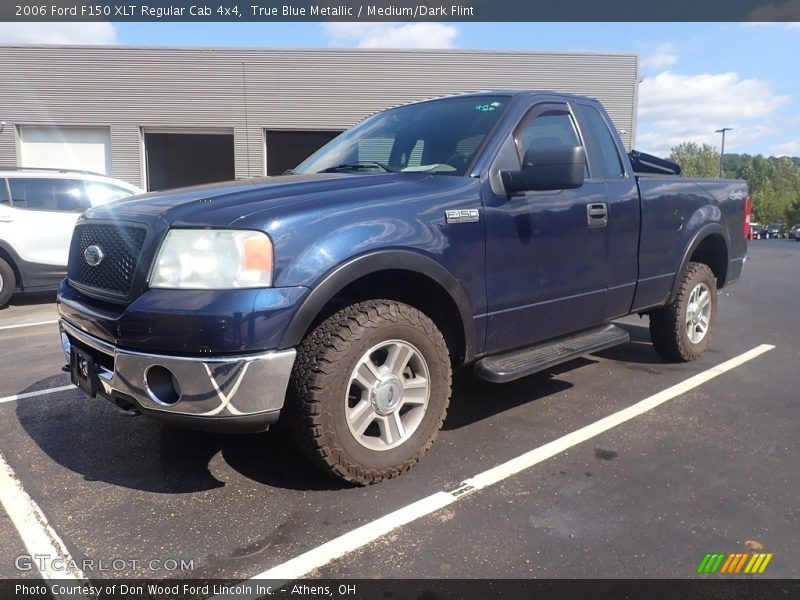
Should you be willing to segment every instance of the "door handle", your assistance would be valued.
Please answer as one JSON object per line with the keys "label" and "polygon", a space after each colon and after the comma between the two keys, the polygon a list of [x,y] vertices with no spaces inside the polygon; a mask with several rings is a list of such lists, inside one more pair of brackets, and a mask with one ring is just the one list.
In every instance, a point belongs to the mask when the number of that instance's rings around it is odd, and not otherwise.
{"label": "door handle", "polygon": [[605,203],[591,203],[587,205],[587,223],[590,228],[595,228],[606,227],[608,223],[608,205]]}

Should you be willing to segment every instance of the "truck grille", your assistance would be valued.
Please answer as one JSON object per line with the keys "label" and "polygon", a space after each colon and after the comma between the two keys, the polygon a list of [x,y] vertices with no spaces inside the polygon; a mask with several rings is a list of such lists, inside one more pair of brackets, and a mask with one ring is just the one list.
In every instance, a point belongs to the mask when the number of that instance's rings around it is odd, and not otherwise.
{"label": "truck grille", "polygon": [[[116,224],[77,224],[73,237],[68,269],[69,282],[80,288],[89,288],[103,295],[125,298],[129,296],[136,268],[146,235],[146,230],[143,226]],[[96,246],[102,253],[102,260],[95,266],[90,266],[83,253],[91,246]]]}

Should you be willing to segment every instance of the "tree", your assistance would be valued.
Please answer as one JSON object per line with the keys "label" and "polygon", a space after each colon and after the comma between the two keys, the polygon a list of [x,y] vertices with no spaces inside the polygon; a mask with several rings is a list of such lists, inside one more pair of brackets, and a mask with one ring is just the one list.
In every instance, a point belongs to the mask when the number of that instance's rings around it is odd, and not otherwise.
{"label": "tree", "polygon": [[720,155],[715,148],[707,144],[700,145],[693,142],[685,142],[673,148],[670,155],[670,160],[677,163],[681,166],[683,175],[691,177],[719,177]]}
{"label": "tree", "polygon": [[724,159],[724,176],[730,178],[742,178],[742,170],[753,160],[753,156],[746,154],[726,153]]}
{"label": "tree", "polygon": [[800,197],[799,197],[791,204],[786,213],[787,219],[787,224],[791,226],[796,224],[800,224]]}
{"label": "tree", "polygon": [[785,217],[786,206],[782,205],[780,194],[771,181],[767,180],[759,189],[751,192],[751,196],[753,201],[753,214],[754,222],[765,223],[769,223],[782,222]]}
{"label": "tree", "polygon": [[740,176],[746,180],[753,200],[753,220],[760,223],[785,222],[792,220],[791,204],[800,197],[800,167],[793,159],[755,156],[741,170]]}

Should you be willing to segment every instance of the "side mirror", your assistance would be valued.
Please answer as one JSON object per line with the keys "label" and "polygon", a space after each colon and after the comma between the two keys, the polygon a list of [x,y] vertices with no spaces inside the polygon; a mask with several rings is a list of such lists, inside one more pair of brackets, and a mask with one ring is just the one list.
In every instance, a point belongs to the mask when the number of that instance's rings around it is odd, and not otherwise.
{"label": "side mirror", "polygon": [[500,172],[506,193],[510,195],[518,192],[569,189],[579,188],[583,185],[585,172],[585,149],[581,146],[551,146],[545,147],[529,148],[525,153],[522,169],[518,171],[504,170]]}

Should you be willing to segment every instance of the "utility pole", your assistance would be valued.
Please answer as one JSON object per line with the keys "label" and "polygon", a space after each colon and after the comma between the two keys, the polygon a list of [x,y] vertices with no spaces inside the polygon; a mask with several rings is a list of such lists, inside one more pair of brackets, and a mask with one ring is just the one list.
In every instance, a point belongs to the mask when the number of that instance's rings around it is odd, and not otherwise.
{"label": "utility pole", "polygon": [[725,133],[733,129],[729,127],[725,127],[714,131],[722,134],[722,141],[720,157],[720,173],[719,177],[723,178],[724,171],[723,170],[723,166],[725,147]]}

